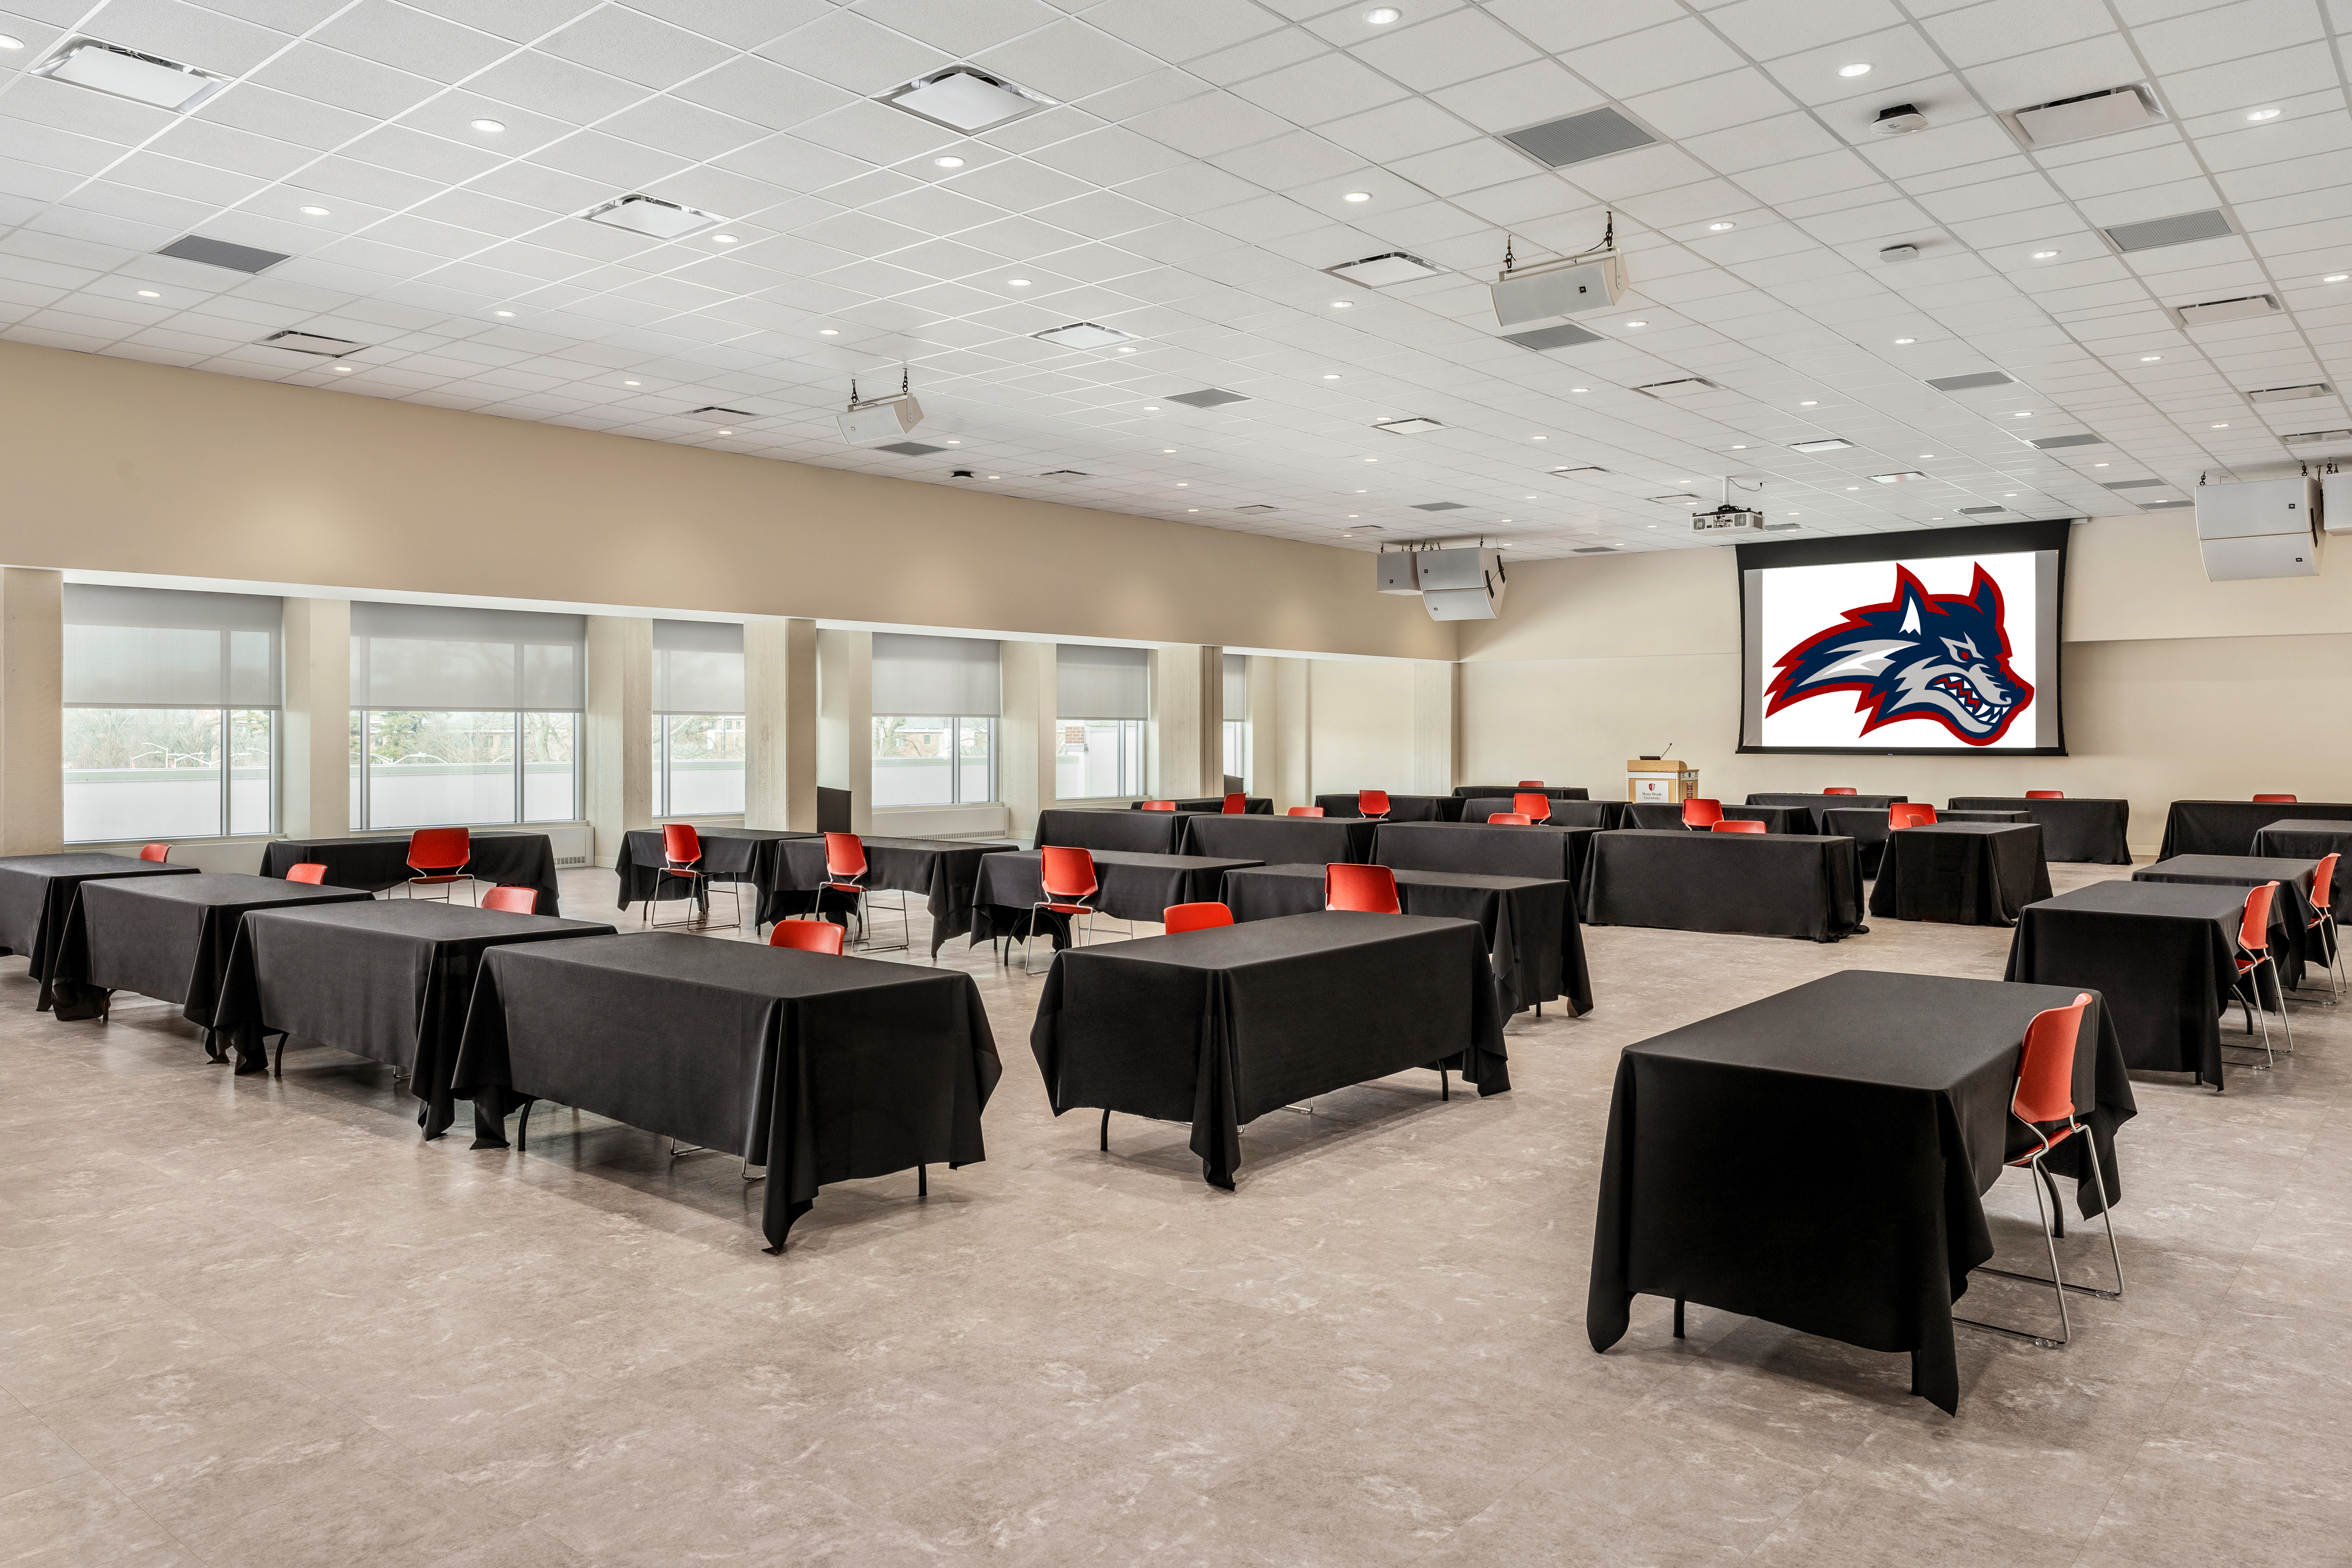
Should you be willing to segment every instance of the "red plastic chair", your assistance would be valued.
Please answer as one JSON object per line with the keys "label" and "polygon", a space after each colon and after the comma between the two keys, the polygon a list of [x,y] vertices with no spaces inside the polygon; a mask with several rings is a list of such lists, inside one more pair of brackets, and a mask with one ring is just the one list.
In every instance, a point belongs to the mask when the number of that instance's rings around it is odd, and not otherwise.
{"label": "red plastic chair", "polygon": [[902,951],[908,945],[908,923],[903,894],[897,908],[902,918],[902,941],[887,947],[873,948],[868,941],[866,910],[873,890],[865,885],[871,868],[860,837],[854,833],[828,832],[824,834],[827,879],[819,890],[819,909],[822,913],[825,895],[834,893],[848,900],[849,911],[858,921],[858,940],[861,949],[870,952]]}
{"label": "red plastic chair", "polygon": [[1247,811],[1247,798],[1244,792],[1227,793],[1223,798],[1222,813],[1231,815],[1245,815]]}
{"label": "red plastic chair", "polygon": [[1517,782],[1517,788],[1520,790],[1528,790],[1542,791],[1547,787],[1543,780],[1522,780]]}
{"label": "red plastic chair", "polygon": [[1895,803],[1889,806],[1889,830],[1935,825],[1938,818],[1934,805],[1920,803]]}
{"label": "red plastic chair", "polygon": [[1525,814],[1517,812],[1490,814],[1486,820],[1488,825],[1521,826],[1532,825],[1531,818]]}
{"label": "red plastic chair", "polygon": [[1822,793],[1830,795],[1857,795],[1858,790],[1853,786],[1824,786]]}
{"label": "red plastic chair", "polygon": [[289,882],[317,885],[323,885],[328,868],[324,863],[299,863],[289,868],[284,879]]}
{"label": "red plastic chair", "polygon": [[1384,819],[1391,814],[1391,803],[1386,792],[1379,790],[1363,790],[1359,792],[1358,804],[1360,816],[1367,818]]}
{"label": "red plastic chair", "polygon": [[2297,802],[2297,796],[2293,794],[2258,794],[2252,796],[2252,802],[2259,804],[2289,804]]}
{"label": "red plastic chair", "polygon": [[1163,912],[1164,929],[1170,935],[1197,930],[1230,926],[1234,923],[1231,910],[1223,902],[1203,901],[1170,906]]}
{"label": "red plastic chair", "polygon": [[149,843],[140,849],[139,858],[142,861],[161,863],[167,862],[172,845],[161,843]]}
{"label": "red plastic chair", "polygon": [[2111,1300],[2122,1296],[2124,1284],[2108,1199],[2095,1150],[2086,1150],[2083,1156],[2101,1201],[2116,1281],[2115,1290],[2065,1283],[2059,1268],[2051,1214],[2043,1200],[2043,1187],[2051,1179],[2042,1162],[2056,1146],[2090,1131],[2077,1120],[2073,1091],[2074,1060],[2083,1016],[2092,999],[2088,993],[2079,993],[2071,1005],[2037,1013],[2026,1028],[2011,1112],[2031,1132],[2036,1146],[2006,1164],[2030,1171],[2052,1269],[2050,1279],[1986,1267],[1981,1271],[2053,1287],[2061,1313],[2062,1333],[2056,1341],[1974,1319],[1954,1319],[2054,1348],[2071,1340],[2071,1321],[2064,1294],[2069,1289]]}
{"label": "red plastic chair", "polygon": [[2321,932],[2323,939],[2319,951],[2326,965],[2330,980],[2331,1002],[2343,994],[2341,958],[2337,943],[2336,926],[2332,914],[2332,883],[2339,856],[2333,851],[2320,860],[2315,872],[2311,899],[2315,910],[2314,918],[2308,922],[2307,931]]}
{"label": "red plastic chair", "polygon": [[533,888],[501,885],[493,888],[480,896],[479,906],[483,909],[528,915],[534,913],[539,890]]}
{"label": "red plastic chair", "polygon": [[1714,824],[1724,819],[1720,800],[1702,797],[1693,797],[1683,802],[1683,821],[1686,828],[1696,830],[1711,828]]}
{"label": "red plastic chair", "polygon": [[1176,803],[1171,800],[1154,800],[1140,802],[1138,808],[1144,811],[1165,812],[1173,812],[1177,809]]}
{"label": "red plastic chair", "polygon": [[1530,823],[1549,821],[1551,806],[1549,797],[1540,793],[1517,793],[1513,795],[1512,813],[1528,817]]}
{"label": "red plastic chair", "polygon": [[1727,819],[1713,823],[1709,831],[1717,833],[1750,834],[1764,834],[1769,829],[1764,822],[1748,819]]}
{"label": "red plastic chair", "polygon": [[444,894],[445,900],[454,900],[454,885],[463,881],[472,887],[475,879],[464,869],[470,864],[470,833],[466,827],[421,828],[413,833],[406,861],[415,875],[407,880],[410,898],[418,886],[443,886],[452,890]]}
{"label": "red plastic chair", "polygon": [[2026,790],[2023,797],[2030,799],[2060,799],[2064,798],[2063,791],[2053,790]]}
{"label": "red plastic chair", "polygon": [[1318,805],[1313,806],[1296,806],[1287,809],[1286,816],[1293,817],[1307,817],[1320,818],[1326,815],[1324,808]]}
{"label": "red plastic chair", "polygon": [[[1100,889],[1095,865],[1087,849],[1051,845],[1041,849],[1040,885],[1044,896],[1031,906],[1028,932],[1033,937],[1041,928],[1040,912],[1070,920],[1073,935],[1081,944],[1090,936],[1097,910],[1088,900],[1097,899]],[[1024,973],[1031,973],[1028,942],[1024,939]],[[1082,914],[1087,918],[1084,936],[1079,935],[1076,919]]]}
{"label": "red plastic chair", "polygon": [[2274,1065],[2265,1013],[2261,1005],[2259,971],[2269,966],[2273,985],[2279,992],[2281,1019],[2287,1037],[2286,1053],[2294,1054],[2291,1021],[2285,1010],[2282,973],[2268,948],[2269,921],[2278,885],[2273,880],[2251,889],[2246,899],[2235,960],[2235,994],[2247,1013],[2247,1034],[2253,1034],[2255,1018],[2261,1017],[2265,1060],[2258,1070],[2267,1070]]}
{"label": "red plastic chair", "polygon": [[1327,909],[1392,914],[1402,913],[1393,869],[1384,865],[1327,864]]}
{"label": "red plastic chair", "polygon": [[797,918],[787,918],[775,922],[769,940],[770,946],[836,956],[843,954],[845,932],[842,926],[829,920]]}

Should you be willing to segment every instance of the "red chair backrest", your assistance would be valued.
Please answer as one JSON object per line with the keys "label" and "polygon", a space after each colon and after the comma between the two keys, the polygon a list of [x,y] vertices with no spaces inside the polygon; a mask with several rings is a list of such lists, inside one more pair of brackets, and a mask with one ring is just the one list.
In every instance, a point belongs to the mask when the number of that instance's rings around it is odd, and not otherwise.
{"label": "red chair backrest", "polygon": [[1889,829],[1898,829],[1935,824],[1937,819],[1936,810],[1932,805],[1919,803],[1895,803],[1889,806]]}
{"label": "red chair backrest", "polygon": [[1236,792],[1225,795],[1223,798],[1223,814],[1246,814],[1247,803],[1245,793]]}
{"label": "red chair backrest", "polygon": [[1525,814],[1517,812],[1489,814],[1486,819],[1487,825],[1532,826],[1531,818]]}
{"label": "red chair backrest", "polygon": [[843,952],[845,931],[842,926],[832,921],[808,919],[786,919],[776,921],[769,941],[770,946],[840,956]]}
{"label": "red chair backrest", "polygon": [[855,833],[828,832],[824,834],[826,868],[828,875],[835,877],[852,877],[864,874],[867,868],[867,860],[859,837]]}
{"label": "red chair backrest", "polygon": [[1323,817],[1326,814],[1324,808],[1318,805],[1313,806],[1299,806],[1288,808],[1286,815],[1293,817]]}
{"label": "red chair backrest", "polygon": [[1046,847],[1042,849],[1041,886],[1047,897],[1056,899],[1075,899],[1094,893],[1098,888],[1095,865],[1088,851],[1081,847]]}
{"label": "red chair backrest", "polygon": [[1695,827],[1708,826],[1724,818],[1720,800],[1702,797],[1693,797],[1683,802],[1683,819],[1686,826]]}
{"label": "red chair backrest", "polygon": [[1859,790],[1853,786],[1825,786],[1821,793],[1832,795],[1856,795]]}
{"label": "red chair backrest", "polygon": [[299,863],[289,868],[285,879],[291,882],[319,885],[323,884],[328,867],[322,863]]}
{"label": "red chair backrest", "polygon": [[2315,911],[2327,912],[2332,905],[2332,879],[2339,856],[2336,852],[2331,852],[2319,861],[2315,872],[2311,900]]}
{"label": "red chair backrest", "polygon": [[1363,790],[1359,793],[1359,811],[1367,816],[1385,816],[1391,810],[1391,804],[1387,794],[1380,790]]}
{"label": "red chair backrest", "polygon": [[2088,993],[2080,993],[2070,1005],[2041,1011],[2028,1023],[2011,1111],[2022,1121],[2037,1124],[2068,1121],[2074,1116],[2074,1061],[2082,1017],[2092,999]]}
{"label": "red chair backrest", "polygon": [[1401,904],[1393,870],[1382,865],[1327,864],[1327,909],[1381,913],[1401,913]]}
{"label": "red chair backrest", "polygon": [[2063,799],[2063,792],[2055,790],[2026,790],[2024,798],[2034,799]]}
{"label": "red chair backrest", "polygon": [[480,899],[480,908],[526,915],[534,914],[538,891],[535,888],[511,886],[499,886],[485,892]]}
{"label": "red chair backrest", "polygon": [[1544,781],[1538,780],[1523,780],[1517,782],[1517,787],[1521,790],[1534,790],[1540,791],[1546,788]]}
{"label": "red chair backrest", "polygon": [[1759,834],[1767,832],[1767,825],[1760,821],[1747,819],[1727,819],[1713,823],[1709,831],[1717,833]]}
{"label": "red chair backrest", "polygon": [[2273,880],[2251,889],[2246,899],[2239,944],[2249,952],[2260,954],[2266,950],[2271,909],[2278,884]]}
{"label": "red chair backrest", "polygon": [[457,869],[470,861],[470,834],[467,827],[419,828],[413,833],[407,857],[409,867],[419,871]]}
{"label": "red chair backrest", "polygon": [[2252,796],[2253,803],[2267,804],[2296,803],[2297,795],[2291,794],[2258,794]]}
{"label": "red chair backrest", "polygon": [[1539,793],[1519,793],[1513,795],[1512,809],[1515,814],[1526,816],[1530,822],[1548,820],[1550,814],[1550,802],[1549,796]]}
{"label": "red chair backrest", "polygon": [[1170,800],[1152,800],[1139,803],[1139,809],[1147,811],[1172,812],[1177,809],[1175,801]]}
{"label": "red chair backrest", "polygon": [[139,858],[143,861],[155,862],[166,862],[172,847],[168,844],[152,843],[142,846],[139,853]]}
{"label": "red chair backrest", "polygon": [[1223,902],[1202,901],[1166,907],[1163,913],[1165,931],[1171,934],[1209,928],[1230,926],[1234,923],[1230,909]]}
{"label": "red chair backrest", "polygon": [[700,858],[699,833],[689,824],[671,823],[662,828],[664,853],[669,862],[679,865],[689,865]]}

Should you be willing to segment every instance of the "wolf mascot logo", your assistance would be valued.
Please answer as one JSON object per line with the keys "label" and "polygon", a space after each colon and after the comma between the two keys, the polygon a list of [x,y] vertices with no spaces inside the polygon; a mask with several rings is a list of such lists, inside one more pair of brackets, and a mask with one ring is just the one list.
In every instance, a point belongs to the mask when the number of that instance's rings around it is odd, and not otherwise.
{"label": "wolf mascot logo", "polygon": [[1897,565],[1894,595],[1888,603],[1848,609],[1843,621],[1802,641],[1780,658],[1769,693],[1768,715],[1814,697],[1835,691],[1858,692],[1855,710],[1866,715],[1861,734],[1905,719],[1933,720],[1968,745],[1985,746],[1997,742],[2033,700],[2033,689],[2011,668],[2003,599],[1998,584],[1979,565],[1967,595],[1931,595],[1912,573]]}

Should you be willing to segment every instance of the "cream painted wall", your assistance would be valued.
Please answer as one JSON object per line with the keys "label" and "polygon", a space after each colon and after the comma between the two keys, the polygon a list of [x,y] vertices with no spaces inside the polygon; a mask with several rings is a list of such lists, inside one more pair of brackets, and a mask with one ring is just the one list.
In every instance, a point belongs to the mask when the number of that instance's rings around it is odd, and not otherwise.
{"label": "cream painted wall", "polygon": [[1412,663],[1394,660],[1323,660],[1309,661],[1309,755],[1313,794],[1349,792],[1375,787],[1395,793],[1414,793],[1414,715],[1415,671]]}
{"label": "cream painted wall", "polygon": [[1374,595],[1364,553],[1102,511],[22,344],[0,343],[0,434],[13,478],[0,525],[0,563],[33,566],[310,585],[821,618],[1017,633],[1438,658],[1454,657],[1454,627],[1430,623],[1417,603]]}

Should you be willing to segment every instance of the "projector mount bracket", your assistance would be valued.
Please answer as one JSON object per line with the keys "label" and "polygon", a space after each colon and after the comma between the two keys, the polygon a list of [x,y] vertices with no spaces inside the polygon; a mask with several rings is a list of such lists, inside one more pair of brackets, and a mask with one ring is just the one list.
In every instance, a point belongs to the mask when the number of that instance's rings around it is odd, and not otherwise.
{"label": "projector mount bracket", "polygon": [[1604,213],[1604,233],[1599,243],[1580,252],[1550,261],[1531,264],[1526,268],[1520,268],[1515,260],[1515,237],[1506,231],[1506,253],[1497,281],[1507,281],[1515,270],[1546,270],[1558,267],[1578,263],[1594,256],[1614,254],[1613,210]]}
{"label": "projector mount bracket", "polygon": [[902,384],[900,392],[896,395],[887,395],[873,399],[860,399],[856,378],[853,376],[847,410],[854,413],[864,408],[898,400],[910,395],[910,374],[908,368],[902,364]]}

